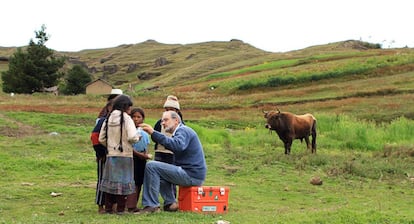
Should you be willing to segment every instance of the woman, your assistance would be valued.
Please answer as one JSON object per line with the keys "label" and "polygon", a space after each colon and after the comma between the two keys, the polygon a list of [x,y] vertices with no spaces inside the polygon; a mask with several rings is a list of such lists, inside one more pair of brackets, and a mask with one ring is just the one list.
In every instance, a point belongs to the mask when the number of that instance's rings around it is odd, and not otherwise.
{"label": "woman", "polygon": [[137,134],[134,122],[129,115],[133,104],[129,96],[121,95],[114,99],[112,111],[110,113],[102,126],[99,136],[99,142],[103,145],[107,147],[107,156],[102,179],[100,186],[101,191],[105,192],[105,209],[106,213],[113,213],[112,207],[116,202],[117,206],[116,210],[117,214],[123,214],[125,210],[126,200],[127,195],[134,193],[135,189],[134,175],[133,152],[132,144],[140,140],[141,135]]}

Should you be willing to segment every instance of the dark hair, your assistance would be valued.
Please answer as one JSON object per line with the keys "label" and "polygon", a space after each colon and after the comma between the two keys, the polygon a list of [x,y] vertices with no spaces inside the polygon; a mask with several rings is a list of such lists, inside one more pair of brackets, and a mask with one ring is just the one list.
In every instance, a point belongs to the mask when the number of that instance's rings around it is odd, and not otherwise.
{"label": "dark hair", "polygon": [[141,108],[133,108],[131,111],[131,116],[135,113],[137,112],[141,114],[142,118],[145,119],[145,114],[143,109]]}
{"label": "dark hair", "polygon": [[119,110],[123,112],[126,112],[127,109],[133,105],[133,103],[130,97],[126,95],[120,95],[114,99],[113,106],[112,110]]}
{"label": "dark hair", "polygon": [[176,111],[179,116],[180,116],[182,122],[183,120],[183,116],[180,110],[179,110],[177,111]]}
{"label": "dark hair", "polygon": [[[132,101],[130,97],[126,95],[120,95],[113,99],[112,111],[109,114],[107,119],[108,120],[114,110],[119,110],[121,111],[120,118],[120,143],[119,149],[122,153],[123,152],[122,143],[122,137],[124,118],[123,112],[126,112],[130,106],[131,107],[133,105]],[[105,129],[107,131],[108,123],[106,120]],[[107,133],[109,133],[106,131],[106,140],[107,138]]]}
{"label": "dark hair", "polygon": [[107,99],[107,101],[109,101],[113,99],[118,96],[120,95],[118,94],[110,94]]}
{"label": "dark hair", "polygon": [[101,111],[98,117],[100,118],[101,117],[106,117],[111,113],[113,104],[113,100],[109,100],[105,106]]}

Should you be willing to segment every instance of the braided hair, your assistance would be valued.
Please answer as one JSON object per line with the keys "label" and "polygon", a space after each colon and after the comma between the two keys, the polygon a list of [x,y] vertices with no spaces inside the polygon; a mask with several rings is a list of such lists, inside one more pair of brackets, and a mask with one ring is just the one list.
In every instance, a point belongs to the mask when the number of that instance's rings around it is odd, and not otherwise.
{"label": "braided hair", "polygon": [[[105,131],[108,127],[108,122],[109,118],[114,110],[119,110],[121,111],[120,118],[120,138],[119,149],[122,153],[123,152],[122,143],[122,137],[124,118],[123,113],[127,111],[133,104],[131,99],[129,96],[125,95],[120,95],[113,99],[112,111],[109,113],[105,126]],[[108,139],[107,136],[108,138],[107,134],[108,132],[106,131],[105,134],[106,134],[105,138]]]}

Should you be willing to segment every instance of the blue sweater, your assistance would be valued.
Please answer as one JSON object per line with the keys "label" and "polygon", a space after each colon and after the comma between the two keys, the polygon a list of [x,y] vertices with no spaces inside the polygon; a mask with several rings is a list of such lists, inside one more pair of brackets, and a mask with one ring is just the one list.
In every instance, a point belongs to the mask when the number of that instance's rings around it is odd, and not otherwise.
{"label": "blue sweater", "polygon": [[154,131],[151,136],[153,141],[163,145],[167,148],[174,152],[175,158],[175,165],[179,166],[188,173],[187,174],[193,178],[204,181],[206,177],[207,168],[204,154],[202,146],[200,141],[195,131],[189,127],[183,124],[180,124],[175,131],[172,137],[168,137],[164,135],[157,131]]}

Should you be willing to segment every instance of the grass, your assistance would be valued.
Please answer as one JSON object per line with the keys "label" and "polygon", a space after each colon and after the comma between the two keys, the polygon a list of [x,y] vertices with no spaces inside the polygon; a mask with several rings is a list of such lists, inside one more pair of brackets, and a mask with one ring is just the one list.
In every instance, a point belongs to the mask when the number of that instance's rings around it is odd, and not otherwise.
{"label": "grass", "polygon": [[[278,87],[295,84],[299,84],[315,82],[337,78],[357,77],[355,79],[360,79],[368,74],[372,73],[376,70],[392,67],[400,66],[413,63],[413,57],[411,53],[407,55],[398,57],[386,55],[373,57],[369,55],[365,57],[343,58],[337,59],[337,56],[330,56],[334,59],[316,63],[317,59],[296,59],[275,61],[271,63],[266,63],[262,65],[248,67],[243,70],[238,70],[220,74],[213,74],[208,77],[215,78],[220,78],[218,81],[212,80],[209,86],[213,86],[225,92],[232,92],[236,90],[245,90],[261,88]],[[311,61],[315,63],[306,63],[301,64],[300,61]],[[224,83],[222,77],[229,77]],[[241,74],[244,77],[240,79]],[[250,74],[247,76],[242,74]],[[380,76],[377,73],[376,77]]]}
{"label": "grass", "polygon": [[[298,140],[294,142],[291,156],[284,156],[281,142],[277,138],[275,134],[271,135],[262,127],[243,122],[234,123],[230,120],[216,118],[214,123],[203,120],[190,120],[186,123],[197,131],[204,146],[209,171],[205,185],[230,186],[229,212],[227,214],[163,213],[151,215],[136,215],[114,216],[97,214],[97,207],[94,203],[94,193],[96,181],[94,154],[89,141],[89,133],[93,125],[95,114],[24,112],[1,112],[0,125],[2,130],[8,129],[12,132],[23,131],[9,126],[13,124],[28,130],[17,137],[1,136],[0,165],[0,189],[4,196],[0,198],[0,223],[108,223],[131,222],[184,223],[213,223],[219,220],[226,220],[232,223],[407,223],[414,222],[412,206],[414,179],[414,150],[411,137],[414,124],[411,120],[401,118],[389,124],[378,125],[343,116],[333,116],[329,114],[319,116],[318,154],[310,154]],[[309,184],[310,178],[319,176],[323,181],[323,185],[316,186]],[[151,113],[146,120],[149,124],[155,123],[157,116]],[[347,147],[346,141],[358,143],[353,148]],[[51,192],[63,193],[58,197],[49,196]],[[366,138],[366,134],[375,136],[371,140]],[[189,110],[188,117],[192,116]]]}
{"label": "grass", "polygon": [[[413,58],[412,49],[383,49],[355,50],[361,43],[353,41],[334,43],[281,54],[270,54],[251,47],[239,41],[215,42],[187,45],[168,45],[149,41],[136,45],[122,45],[115,48],[66,53],[71,57],[99,70],[106,65],[118,65],[118,72],[107,77],[134,98],[135,105],[145,109],[148,123],[153,124],[159,118],[166,95],[174,94],[179,97],[186,123],[198,133],[203,144],[208,166],[206,185],[230,186],[229,210],[227,214],[164,213],[140,216],[135,215],[115,216],[98,215],[94,199],[96,180],[96,164],[89,137],[96,115],[107,100],[102,96],[54,96],[37,93],[30,95],[10,95],[0,93],[0,189],[0,223],[109,223],[142,222],[167,223],[213,223],[219,220],[226,220],[232,223],[414,223],[412,208],[414,177],[414,156],[413,135],[414,101]],[[271,134],[264,128],[263,111],[277,108],[299,114],[311,111],[318,120],[318,154],[310,154],[299,141],[294,141],[290,156],[283,155],[283,146],[275,133]],[[136,79],[136,75],[143,72],[162,72],[162,76],[146,81]],[[159,67],[154,66],[154,60],[164,56],[169,63]],[[323,185],[311,185],[310,180],[316,176],[322,179]],[[137,64],[137,70],[125,74],[129,64]],[[144,87],[160,86],[156,91],[143,91]],[[276,81],[288,82],[291,77],[293,82],[275,86]],[[247,83],[255,88],[238,89]],[[58,197],[51,197],[50,192],[63,193]],[[6,70],[6,63],[0,63],[0,70]],[[10,55],[13,49],[6,49],[5,55]]]}

